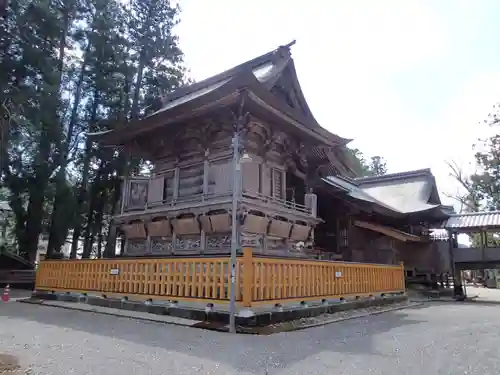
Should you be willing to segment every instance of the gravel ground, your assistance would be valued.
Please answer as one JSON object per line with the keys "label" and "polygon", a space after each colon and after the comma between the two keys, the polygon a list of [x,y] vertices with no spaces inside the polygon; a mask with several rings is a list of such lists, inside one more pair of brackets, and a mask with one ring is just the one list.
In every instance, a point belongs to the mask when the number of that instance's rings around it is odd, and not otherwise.
{"label": "gravel ground", "polygon": [[16,355],[24,370],[31,374],[69,375],[131,374],[210,374],[225,375],[246,374],[355,375],[378,374],[388,375],[397,374],[422,375],[467,374],[496,375],[500,373],[499,345],[500,341],[500,306],[493,305],[438,303],[297,331],[266,336],[234,335],[185,327],[163,325],[76,311],[18,303],[0,304],[0,354]]}
{"label": "gravel ground", "polygon": [[406,301],[394,303],[389,305],[379,306],[374,306],[352,310],[341,311],[336,313],[322,314],[317,316],[305,318],[274,324],[264,327],[261,331],[266,333],[281,332],[307,328],[323,324],[335,322],[348,319],[361,318],[371,314],[375,314],[408,307],[418,306],[420,304]]}

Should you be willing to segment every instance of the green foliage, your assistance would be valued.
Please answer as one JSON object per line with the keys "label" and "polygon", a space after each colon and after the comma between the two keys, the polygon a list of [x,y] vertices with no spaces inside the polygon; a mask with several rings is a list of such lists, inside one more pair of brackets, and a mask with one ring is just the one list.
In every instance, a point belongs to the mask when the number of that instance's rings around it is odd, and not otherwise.
{"label": "green foliage", "polygon": [[83,234],[87,249],[93,250],[96,239],[102,238],[107,226],[107,219],[116,207],[120,176],[129,168],[135,168],[140,161],[128,167],[119,152],[97,149],[87,140],[86,133],[124,126],[131,119],[144,116],[159,97],[184,83],[183,55],[173,28],[179,21],[179,9],[167,0],[132,0],[126,4],[117,0],[18,0],[9,2],[0,27],[0,143],[1,189],[12,210],[16,242],[30,259],[34,259],[40,234],[49,234],[49,251],[57,252],[64,244],[71,230],[76,244]]}
{"label": "green foliage", "polygon": [[[486,139],[480,140],[478,144],[472,146],[476,151],[475,156],[476,172],[470,175],[465,174],[455,162],[448,163],[451,171],[451,174],[461,186],[464,194],[453,196],[461,205],[461,210],[467,212],[473,212],[481,210],[494,211],[500,210],[500,134],[495,134]],[[485,122],[494,129],[498,126],[500,110],[499,106],[494,106],[493,113],[489,115]]]}
{"label": "green foliage", "polygon": [[386,162],[384,158],[379,156],[374,156],[367,160],[364,154],[358,149],[353,149],[347,148],[351,156],[351,162],[354,167],[354,171],[361,177],[368,176],[378,176],[383,175],[387,173],[387,169]]}

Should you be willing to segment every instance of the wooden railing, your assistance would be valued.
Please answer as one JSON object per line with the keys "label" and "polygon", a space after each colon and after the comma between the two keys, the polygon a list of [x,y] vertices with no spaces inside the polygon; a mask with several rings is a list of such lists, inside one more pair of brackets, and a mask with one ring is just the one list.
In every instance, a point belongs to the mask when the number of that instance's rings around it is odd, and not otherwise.
{"label": "wooden railing", "polygon": [[274,197],[268,196],[264,194],[244,190],[242,193],[243,198],[248,198],[260,201],[264,204],[274,204],[280,207],[301,212],[307,214],[311,214],[311,208],[285,199]]}
{"label": "wooden railing", "polygon": [[[193,205],[198,205],[203,202],[208,202],[216,200],[230,199],[232,192],[230,191],[218,193],[202,193],[181,197],[176,197],[170,196],[162,200],[152,200],[149,196],[148,190],[149,191],[151,180],[149,177],[131,177],[125,179],[123,188],[121,208],[121,213],[133,211],[147,211],[153,209],[157,209],[160,207],[167,209],[174,207],[177,209],[180,207],[189,207]],[[142,192],[136,196],[134,200],[131,199],[132,191],[132,184],[142,185]]]}
{"label": "wooden railing", "polygon": [[[36,289],[54,291],[94,292],[110,296],[127,296],[131,298],[200,301],[216,303],[228,302],[230,293],[229,272],[229,258],[204,258],[115,259],[101,260],[70,260],[42,261],[37,272]],[[253,256],[251,249],[245,248],[243,256],[238,257],[236,273],[236,300],[240,306],[270,305],[280,303],[328,299],[404,291],[404,268],[402,264],[398,266],[321,261],[284,259]]]}
{"label": "wooden railing", "polygon": [[251,295],[244,294],[244,305],[279,303],[290,301],[300,301],[330,299],[352,296],[364,296],[378,293],[401,292],[405,290],[404,277],[404,268],[402,264],[396,266],[390,265],[368,264],[327,261],[283,259],[254,257],[246,259],[252,255],[245,254],[244,269],[253,268],[249,274],[245,273],[244,286],[251,285]]}
{"label": "wooden railing", "polygon": [[[229,201],[233,193],[232,190],[215,193],[202,193],[181,197],[176,197],[170,196],[164,200],[151,200],[148,193],[150,182],[150,177],[131,177],[124,180],[121,209],[121,213],[135,211],[146,211],[160,208],[161,207],[165,209],[184,207],[189,207],[194,205],[198,205],[203,202],[207,203],[217,200],[225,200]],[[252,202],[257,202],[268,205],[274,205],[279,208],[289,210],[297,211],[311,216],[312,212],[310,207],[280,198],[270,196],[260,193],[243,190],[242,195],[243,199],[248,199]],[[131,188],[132,184],[142,185],[142,194],[138,195],[137,201],[131,201]]]}
{"label": "wooden railing", "polygon": [[[79,260],[41,261],[37,274],[36,288],[46,290],[61,290],[85,292],[96,292],[108,295],[138,296],[144,299],[195,300],[215,300],[224,301],[229,300],[229,294],[228,273],[229,261],[226,257],[222,258],[183,258],[133,259]],[[237,295],[237,299],[241,300],[241,295]],[[240,282],[238,271],[237,282]]]}

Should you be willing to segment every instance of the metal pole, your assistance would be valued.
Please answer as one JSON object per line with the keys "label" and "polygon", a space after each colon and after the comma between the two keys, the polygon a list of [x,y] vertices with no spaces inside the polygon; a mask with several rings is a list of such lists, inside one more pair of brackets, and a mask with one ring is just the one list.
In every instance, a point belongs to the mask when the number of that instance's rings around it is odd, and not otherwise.
{"label": "metal pole", "polygon": [[229,331],[236,334],[236,272],[237,260],[238,238],[238,229],[237,231],[238,217],[237,213],[238,207],[238,201],[240,194],[240,174],[241,170],[240,159],[240,130],[237,123],[232,143],[233,149],[233,157],[232,161],[233,165],[233,181],[232,188],[233,192],[232,197],[232,233],[231,238],[230,277],[230,294],[229,315],[230,319],[229,324]]}

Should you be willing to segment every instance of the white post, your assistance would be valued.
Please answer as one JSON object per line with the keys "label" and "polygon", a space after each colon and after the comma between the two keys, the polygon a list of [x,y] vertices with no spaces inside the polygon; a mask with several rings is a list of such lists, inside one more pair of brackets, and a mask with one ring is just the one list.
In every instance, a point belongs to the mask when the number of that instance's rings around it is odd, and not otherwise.
{"label": "white post", "polygon": [[236,333],[236,274],[237,260],[238,238],[238,217],[237,213],[241,187],[240,186],[241,167],[240,160],[240,130],[237,123],[232,143],[233,149],[233,157],[232,161],[233,165],[233,181],[232,188],[233,192],[232,197],[232,225],[231,246],[230,269],[230,294],[229,315],[230,319],[229,324],[229,331],[232,333]]}

